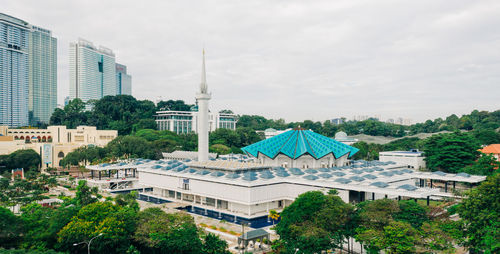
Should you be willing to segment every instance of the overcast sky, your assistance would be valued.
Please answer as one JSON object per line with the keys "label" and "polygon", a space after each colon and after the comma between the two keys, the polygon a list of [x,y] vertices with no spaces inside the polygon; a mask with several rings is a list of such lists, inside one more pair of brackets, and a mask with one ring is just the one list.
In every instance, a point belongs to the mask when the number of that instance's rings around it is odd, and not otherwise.
{"label": "overcast sky", "polygon": [[421,121],[454,114],[460,115],[474,110],[500,110],[500,1],[437,1],[372,1],[289,1],[254,0],[236,1],[136,1],[86,0],[82,1],[56,0],[0,0],[0,11],[51,30],[58,41],[58,90],[59,104],[69,93],[69,79],[68,54],[69,44],[80,37],[112,49],[115,53],[117,62],[126,65],[132,77],[133,96],[140,99],[181,99],[192,104],[200,82],[202,47],[206,49],[207,81],[213,98],[210,102],[212,111],[228,108],[239,114],[255,114],[294,121],[309,119],[320,121],[342,116],[350,118],[355,115],[380,115],[383,119],[401,117]]}

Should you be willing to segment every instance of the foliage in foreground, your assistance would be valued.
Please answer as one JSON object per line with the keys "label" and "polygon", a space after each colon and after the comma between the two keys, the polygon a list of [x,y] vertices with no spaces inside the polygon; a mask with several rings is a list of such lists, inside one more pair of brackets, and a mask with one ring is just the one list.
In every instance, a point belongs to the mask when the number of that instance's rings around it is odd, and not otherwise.
{"label": "foliage in foreground", "polygon": [[[86,253],[86,244],[77,244],[87,242],[93,237],[100,236],[92,242],[91,250],[100,253],[228,253],[226,242],[211,234],[207,235],[196,226],[192,217],[185,213],[168,214],[158,208],[151,208],[140,211],[136,199],[136,193],[118,195],[114,200],[100,201],[101,197],[94,188],[88,187],[85,181],[79,181],[76,198],[60,197],[65,201],[58,208],[44,207],[35,203],[31,203],[23,207],[21,216],[14,215],[10,210],[0,206],[0,248],[6,248],[10,250],[0,249],[0,253],[30,253],[51,254],[57,251],[76,253]],[[10,248],[21,248],[14,250]]]}

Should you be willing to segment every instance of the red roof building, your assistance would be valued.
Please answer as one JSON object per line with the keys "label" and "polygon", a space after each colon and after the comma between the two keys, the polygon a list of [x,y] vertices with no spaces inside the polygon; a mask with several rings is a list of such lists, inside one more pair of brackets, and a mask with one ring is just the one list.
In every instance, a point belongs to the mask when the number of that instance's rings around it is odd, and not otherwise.
{"label": "red roof building", "polygon": [[496,161],[500,161],[500,144],[492,144],[487,146],[482,149],[480,149],[481,152],[485,154],[491,154],[498,160]]}

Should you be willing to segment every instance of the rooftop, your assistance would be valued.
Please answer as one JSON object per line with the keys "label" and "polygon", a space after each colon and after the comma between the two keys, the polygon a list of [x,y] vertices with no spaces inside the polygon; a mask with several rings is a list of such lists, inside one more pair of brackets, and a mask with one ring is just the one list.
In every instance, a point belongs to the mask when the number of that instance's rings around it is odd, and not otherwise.
{"label": "rooftop", "polygon": [[480,152],[487,154],[500,154],[500,144],[492,144],[490,145],[489,145],[480,150]]}
{"label": "rooftop", "polygon": [[333,154],[335,158],[339,158],[347,154],[350,157],[360,150],[356,148],[349,146],[330,138],[316,133],[310,130],[297,129],[293,129],[273,137],[242,148],[244,152],[257,158],[259,153],[263,154],[271,158],[275,158],[279,154],[283,154],[293,159],[296,159],[305,154],[312,155],[315,159],[319,159],[328,154]]}

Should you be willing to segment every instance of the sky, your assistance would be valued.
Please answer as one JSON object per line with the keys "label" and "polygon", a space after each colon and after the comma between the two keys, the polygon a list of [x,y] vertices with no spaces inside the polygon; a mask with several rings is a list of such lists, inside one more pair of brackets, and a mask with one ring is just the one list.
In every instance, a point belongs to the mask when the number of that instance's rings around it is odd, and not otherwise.
{"label": "sky", "polygon": [[88,0],[82,1],[60,0],[0,0],[0,12],[22,19],[34,25],[49,29],[58,40],[58,99],[60,104],[69,93],[69,43],[82,38],[115,51],[117,62],[126,65],[132,78],[132,95],[139,99],[157,100],[180,99],[192,104],[200,83],[202,51],[205,47],[208,89],[212,92],[211,110],[231,109],[237,114],[253,114],[275,119],[283,118],[287,121],[302,121],[307,119],[321,121],[338,117],[352,118],[357,115],[379,116],[383,119],[402,117],[418,122],[454,114],[460,115],[469,113],[474,109],[491,111],[500,109],[500,1],[443,1],[331,0],[300,1],[286,0],[218,1]]}

